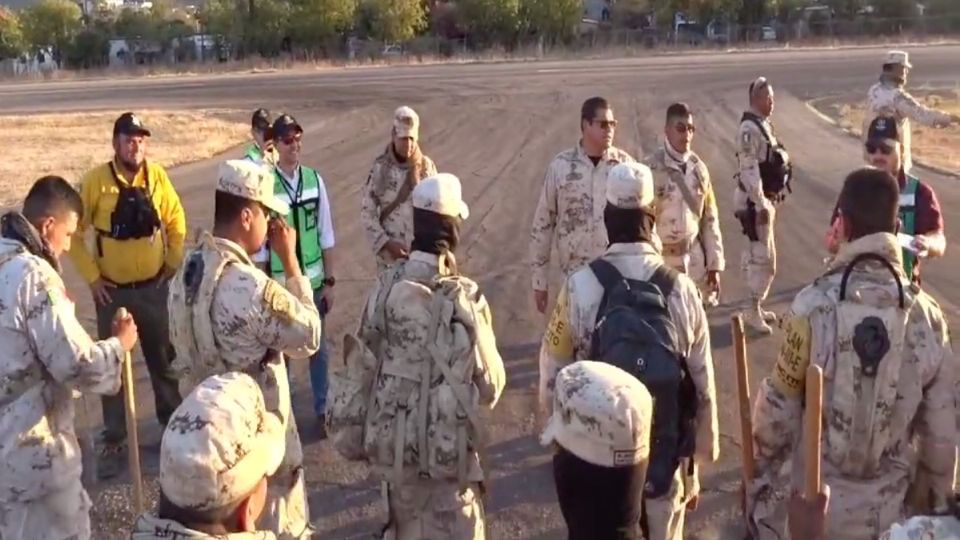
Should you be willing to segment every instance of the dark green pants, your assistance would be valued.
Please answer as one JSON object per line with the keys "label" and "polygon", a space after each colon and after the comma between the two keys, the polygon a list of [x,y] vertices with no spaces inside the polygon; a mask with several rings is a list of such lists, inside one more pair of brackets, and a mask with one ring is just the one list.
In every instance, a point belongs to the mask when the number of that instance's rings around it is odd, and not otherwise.
{"label": "dark green pants", "polygon": [[[167,300],[168,284],[155,281],[136,287],[120,287],[109,290],[113,302],[105,306],[97,305],[97,320],[99,337],[104,340],[112,335],[112,320],[117,310],[122,307],[126,308],[137,324],[139,341],[152,384],[157,419],[164,426],[182,399],[178,389],[178,382],[171,369],[174,351],[169,339]],[[124,397],[122,389],[116,396],[101,396],[104,426],[103,441],[107,443],[120,443],[126,439],[126,425]],[[137,397],[137,404],[143,403],[143,395]]]}

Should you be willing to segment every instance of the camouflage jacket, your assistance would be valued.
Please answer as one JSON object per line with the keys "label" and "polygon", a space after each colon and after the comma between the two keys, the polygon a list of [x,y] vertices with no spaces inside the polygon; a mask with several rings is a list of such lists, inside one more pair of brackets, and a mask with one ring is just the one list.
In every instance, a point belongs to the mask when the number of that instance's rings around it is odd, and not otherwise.
{"label": "camouflage jacket", "polygon": [[213,535],[190,529],[175,521],[159,518],[152,511],[139,516],[131,533],[130,540],[260,540],[273,540],[277,538],[275,534],[269,531],[244,532],[240,533],[231,533],[224,535]]}
{"label": "camouflage jacket", "polygon": [[[369,348],[381,357],[385,370],[389,369],[390,359],[423,355],[421,336],[433,321],[415,316],[403,316],[415,313],[422,317],[427,312],[420,310],[416,311],[404,310],[404,306],[422,304],[422,298],[403,297],[403,292],[415,293],[409,288],[393,288],[399,280],[427,283],[438,274],[450,274],[450,270],[446,265],[441,269],[439,256],[415,250],[406,261],[393,272],[386,272],[381,275],[377,285],[368,297],[362,317],[358,334]],[[470,287],[477,291],[477,317],[476,364],[473,369],[473,383],[477,390],[479,405],[491,409],[496,405],[505,387],[506,373],[494,336],[490,308],[476,284],[467,280]],[[474,451],[469,459],[467,474],[469,481],[482,481],[484,476],[479,457]],[[385,303],[385,320],[381,325],[376,320],[376,315],[380,303]],[[444,438],[456,440],[455,433],[448,433]],[[418,350],[411,350],[411,344],[415,344]]]}
{"label": "camouflage jacket", "polygon": [[532,267],[532,282],[534,290],[547,290],[548,266],[553,245],[556,243],[559,266],[564,276],[568,276],[584,264],[602,254],[607,245],[607,237],[602,215],[606,204],[606,178],[609,170],[619,163],[634,162],[633,158],[624,151],[614,147],[609,148],[596,166],[592,162],[580,144],[559,154],[549,164],[532,224],[530,245],[529,249]]}
{"label": "camouflage jacket", "polygon": [[[770,144],[768,144],[763,132],[753,121],[745,121],[740,122],[737,135],[738,183],[734,195],[734,206],[737,210],[746,208],[748,200],[752,202],[760,208],[769,208],[773,203],[765,197],[760,172],[760,163],[766,160]],[[763,124],[766,132],[770,137],[772,143],[777,143],[777,138],[772,124],[769,119],[764,119]]]}
{"label": "camouflage jacket", "polygon": [[[748,495],[748,511],[762,538],[783,538],[782,504],[789,481],[783,474],[784,465],[792,460],[795,485],[803,466],[799,450],[803,410],[804,372],[811,362],[824,368],[822,455],[822,480],[832,488],[827,538],[876,538],[900,517],[915,467],[930,480],[930,500],[941,505],[952,490],[957,434],[954,368],[946,320],[935,300],[910,284],[903,275],[896,236],[885,233],[870,235],[843,245],[826,274],[797,294],[786,320],[786,333],[773,374],[762,381],[753,412],[756,477]],[[846,301],[839,301],[842,273],[855,257],[867,253],[880,255],[892,264],[904,286],[904,307],[900,309],[898,290],[890,269],[870,259],[855,266],[846,285]],[[872,369],[864,359],[879,358]]]}
{"label": "camouflage jacket", "polygon": [[[575,272],[560,291],[552,317],[544,336],[539,358],[539,396],[541,408],[549,415],[554,401],[553,395],[557,373],[565,366],[577,360],[588,360],[591,338],[604,289],[588,267]],[[687,276],[681,274],[668,300],[670,314],[678,329],[680,345],[687,361],[699,398],[696,457],[698,462],[714,462],[719,456],[719,435],[714,372],[707,319],[697,287]],[[656,268],[664,264],[663,259],[652,245],[641,243],[631,244],[614,244],[602,255],[603,259],[613,264],[628,279],[649,280]]]}
{"label": "camouflage jacket", "polygon": [[[393,203],[406,181],[410,166],[410,163],[399,163],[392,154],[392,150],[388,150],[374,161],[361,193],[361,221],[380,264],[387,262],[380,259],[380,251],[389,240],[398,241],[408,249],[413,240],[413,213],[410,195],[381,223],[381,214],[385,208]],[[422,154],[419,177],[421,179],[437,174],[436,164],[428,157]]]}
{"label": "camouflage jacket", "polygon": [[927,126],[950,123],[951,119],[949,114],[926,107],[917,100],[899,84],[883,78],[869,89],[867,99],[867,108],[862,129],[862,135],[865,139],[869,125],[878,116],[893,116],[897,121],[904,153],[903,166],[904,171],[910,172],[912,164],[911,138],[912,140],[911,119]]}
{"label": "camouflage jacket", "polygon": [[[685,156],[679,155],[665,142],[663,147],[645,160],[645,164],[651,169],[655,183],[655,205],[657,233],[665,249],[676,249],[686,253],[698,242],[702,243],[705,256],[705,266],[708,271],[723,271],[725,267],[723,246],[715,194],[706,164],[693,151]],[[677,182],[683,182],[692,197],[693,208],[688,202]]]}
{"label": "camouflage jacket", "polygon": [[47,261],[30,253],[17,241],[0,238],[0,383],[0,501],[26,502],[54,493],[73,483],[79,483],[81,475],[80,449],[74,430],[74,399],[78,391],[112,395],[119,392],[124,351],[117,337],[94,342],[77,320],[73,303],[67,298],[62,278]]}
{"label": "camouflage jacket", "polygon": [[[187,377],[190,389],[211,374],[238,371],[249,373],[260,384],[268,411],[278,415],[286,425],[292,426],[287,370],[281,354],[294,359],[307,359],[319,348],[321,331],[320,320],[308,278],[287,282],[285,289],[253,265],[248,254],[238,245],[226,239],[205,234],[199,247],[189,254],[183,265],[171,282],[168,303],[172,342],[177,353],[173,368]],[[284,457],[284,466],[294,468],[300,465],[302,454],[296,433],[288,428],[288,449]],[[191,275],[199,270],[200,276]]]}

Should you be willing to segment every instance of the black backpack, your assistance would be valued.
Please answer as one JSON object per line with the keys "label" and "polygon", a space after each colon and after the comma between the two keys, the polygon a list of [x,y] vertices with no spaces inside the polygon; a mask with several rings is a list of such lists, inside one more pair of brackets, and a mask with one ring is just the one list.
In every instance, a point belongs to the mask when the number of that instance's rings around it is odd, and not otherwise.
{"label": "black backpack", "polygon": [[681,458],[692,456],[695,450],[697,393],[679,345],[677,328],[670,316],[667,301],[677,279],[677,272],[661,264],[648,281],[626,279],[610,262],[598,259],[589,265],[604,289],[591,339],[590,359],[610,363],[632,374],[643,383],[655,401],[651,440],[651,450],[644,493],[644,497],[657,498],[668,492]]}

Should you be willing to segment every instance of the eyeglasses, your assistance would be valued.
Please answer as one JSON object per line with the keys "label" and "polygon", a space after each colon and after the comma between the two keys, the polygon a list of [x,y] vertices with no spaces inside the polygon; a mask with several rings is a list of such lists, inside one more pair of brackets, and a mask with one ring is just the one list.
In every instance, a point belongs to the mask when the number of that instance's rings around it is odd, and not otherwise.
{"label": "eyeglasses", "polygon": [[279,141],[286,145],[292,145],[295,143],[301,142],[302,136],[303,135],[298,134],[279,139],[281,140]]}
{"label": "eyeglasses", "polygon": [[593,120],[592,123],[598,125],[604,130],[609,129],[615,129],[619,123],[615,120]]}
{"label": "eyeglasses", "polygon": [[693,133],[697,130],[694,124],[677,123],[675,126],[675,130],[679,133]]}
{"label": "eyeglasses", "polygon": [[888,145],[882,144],[866,143],[865,147],[868,154],[874,154],[878,152],[882,153],[884,155],[889,155],[893,153],[893,148]]}

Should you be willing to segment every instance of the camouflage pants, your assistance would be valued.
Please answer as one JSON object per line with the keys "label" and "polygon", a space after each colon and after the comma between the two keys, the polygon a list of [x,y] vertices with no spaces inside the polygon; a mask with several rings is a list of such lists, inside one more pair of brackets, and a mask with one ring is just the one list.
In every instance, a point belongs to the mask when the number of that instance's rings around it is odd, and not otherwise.
{"label": "camouflage pants", "polygon": [[48,495],[40,499],[24,503],[16,503],[0,502],[0,540],[86,540],[91,538],[89,511],[91,507],[91,502],[78,477],[75,482],[64,489]]}
{"label": "camouflage pants", "polygon": [[384,530],[383,539],[388,540],[482,540],[486,538],[483,506],[479,496],[479,486],[473,485],[461,490],[458,484],[450,482],[426,481],[404,485],[384,484],[386,499],[389,515],[389,522]]}
{"label": "camouflage pants", "polygon": [[771,207],[768,223],[764,225],[758,224],[757,229],[758,242],[748,242],[742,254],[741,264],[751,301],[758,303],[766,299],[773,281],[776,271],[775,221],[776,209]]}
{"label": "camouflage pants", "polygon": [[686,504],[699,490],[696,477],[686,478],[683,471],[685,467],[682,463],[676,472],[670,490],[661,497],[654,499],[645,499],[644,503],[649,535],[648,540],[682,540],[686,509]]}
{"label": "camouflage pants", "polygon": [[684,256],[678,256],[664,255],[664,263],[679,272],[687,274],[697,285],[704,297],[709,291],[706,285],[706,273],[705,259],[702,248],[696,242],[688,254]]}

